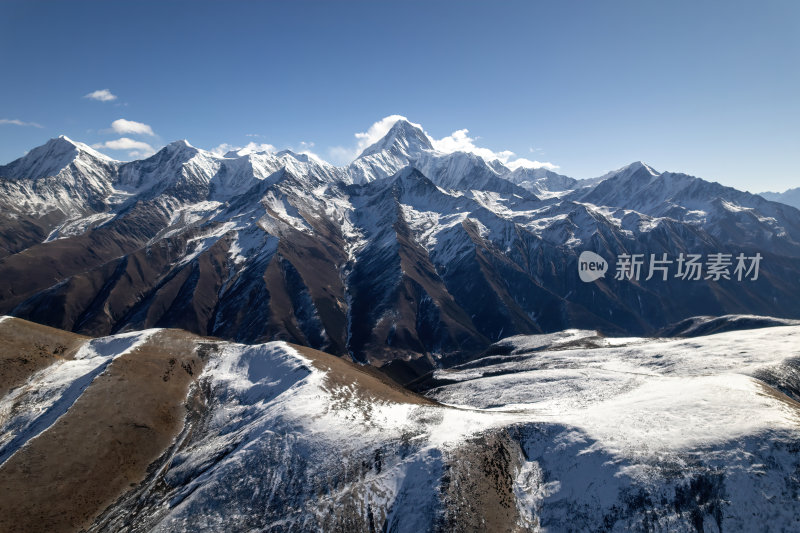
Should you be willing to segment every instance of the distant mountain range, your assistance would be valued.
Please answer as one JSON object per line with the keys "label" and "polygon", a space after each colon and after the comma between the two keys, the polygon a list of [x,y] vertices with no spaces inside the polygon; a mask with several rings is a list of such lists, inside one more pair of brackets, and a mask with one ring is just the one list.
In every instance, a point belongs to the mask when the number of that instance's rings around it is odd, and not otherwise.
{"label": "distant mountain range", "polygon": [[[0,169],[0,312],[82,334],[99,335],[168,326],[240,342],[284,340],[379,365],[389,364],[409,379],[429,368],[461,362],[503,337],[556,331],[572,327],[596,329],[610,335],[646,335],[691,316],[747,313],[800,319],[800,211],[794,207],[684,174],[657,171],[640,161],[592,180],[577,180],[540,168],[511,168],[468,152],[439,153],[421,128],[401,119],[385,135],[344,168],[292,151],[216,155],[177,140],[143,161],[118,162],[64,136],[54,139]],[[578,256],[588,249],[612,262],[620,254],[667,255],[674,260],[681,254],[761,254],[761,273],[756,281],[745,280],[615,279],[613,265],[605,277],[586,284],[578,278]]]}
{"label": "distant mountain range", "polygon": [[784,203],[800,209],[800,187],[787,190],[782,193],[770,192],[765,192],[759,194],[761,196],[768,200]]}

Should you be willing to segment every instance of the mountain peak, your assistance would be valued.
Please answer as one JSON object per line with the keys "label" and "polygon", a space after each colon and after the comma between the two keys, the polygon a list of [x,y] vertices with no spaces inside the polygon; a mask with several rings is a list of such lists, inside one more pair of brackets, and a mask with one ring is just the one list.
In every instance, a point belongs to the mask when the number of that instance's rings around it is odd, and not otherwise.
{"label": "mountain peak", "polygon": [[46,143],[31,150],[25,157],[35,156],[39,158],[43,156],[50,158],[54,157],[69,156],[74,157],[79,149],[79,145],[64,135],[58,137],[49,139]]}
{"label": "mountain peak", "polygon": [[87,145],[72,140],[64,135],[60,135],[33,149],[23,156],[5,166],[0,166],[0,176],[9,179],[38,179],[57,175],[62,170],[72,163],[82,154],[86,154],[97,160],[110,162],[115,160],[98,152]]}
{"label": "mountain peak", "polygon": [[649,165],[641,161],[634,161],[634,162],[615,170],[609,172],[598,178],[598,181],[603,181],[610,178],[614,178],[618,177],[622,179],[627,179],[636,176],[651,178],[660,176],[661,174]]}
{"label": "mountain peak", "polygon": [[210,152],[206,152],[194,147],[185,140],[177,140],[165,145],[155,153],[144,159],[144,161],[161,161],[174,160],[181,163],[188,161],[201,152],[214,158],[219,157]]}
{"label": "mountain peak", "polygon": [[249,153],[251,152],[246,152],[242,149],[233,149],[235,150],[230,150],[223,154],[223,158],[236,158],[243,157],[251,154]]}
{"label": "mountain peak", "polygon": [[634,173],[641,171],[644,171],[652,176],[659,176],[660,173],[644,162],[639,160],[629,164],[622,168],[617,171],[616,173],[625,172],[631,175]]}
{"label": "mountain peak", "polygon": [[291,157],[299,161],[304,162],[309,162],[310,157],[306,154],[300,154],[293,151],[289,149],[285,149],[275,153],[276,157]]}
{"label": "mountain peak", "polygon": [[48,140],[41,148],[47,148],[54,153],[64,153],[81,152],[89,154],[95,158],[110,161],[115,161],[110,157],[97,151],[91,147],[81,142],[75,141],[64,135],[59,135],[58,137]]}
{"label": "mountain peak", "polygon": [[48,140],[44,145],[51,145],[56,146],[58,145],[63,146],[67,146],[78,147],[79,143],[75,142],[65,135],[59,135],[58,137]]}
{"label": "mountain peak", "polygon": [[197,154],[200,150],[192,146],[189,142],[184,139],[174,141],[164,146],[156,155],[161,154],[166,154],[171,157],[176,154]]}
{"label": "mountain peak", "polygon": [[661,174],[648,164],[644,162],[639,160],[640,161],[636,161],[629,166],[639,169],[643,168],[648,171],[651,175],[656,176]]}
{"label": "mountain peak", "polygon": [[171,147],[173,149],[194,148],[187,140],[183,139],[179,140],[177,140],[172,142],[167,145],[167,147]]}
{"label": "mountain peak", "polygon": [[418,154],[424,151],[433,150],[431,141],[421,127],[401,118],[395,122],[385,135],[379,140],[365,149],[357,158],[360,158],[386,151],[404,155]]}

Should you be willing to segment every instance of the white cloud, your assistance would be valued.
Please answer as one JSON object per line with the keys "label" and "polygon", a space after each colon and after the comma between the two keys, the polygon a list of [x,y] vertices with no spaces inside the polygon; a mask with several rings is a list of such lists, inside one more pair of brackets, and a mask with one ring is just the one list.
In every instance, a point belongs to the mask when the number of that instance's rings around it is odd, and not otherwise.
{"label": "white cloud", "polygon": [[331,162],[336,165],[346,165],[355,159],[359,155],[360,151],[356,148],[348,148],[340,146],[335,146],[328,149],[328,157]]}
{"label": "white cloud", "polygon": [[223,143],[209,150],[209,151],[217,155],[221,156],[232,150],[239,150],[243,147],[231,145],[227,143]]}
{"label": "white cloud", "polygon": [[553,171],[561,167],[558,166],[549,162],[540,162],[535,160],[531,160],[524,158],[518,158],[504,163],[507,167],[513,170],[524,167],[525,168],[544,168]]}
{"label": "white cloud", "polygon": [[473,138],[468,135],[469,129],[461,129],[454,132],[450,135],[438,140],[431,139],[433,145],[435,149],[442,152],[449,153],[460,151],[473,153],[481,157],[486,161],[498,160],[512,170],[522,167],[529,168],[545,168],[549,170],[554,170],[560,167],[549,162],[543,162],[535,161],[524,158],[517,158],[515,153],[508,150],[496,152],[487,148],[479,147],[474,143],[478,138]]}
{"label": "white cloud", "polygon": [[7,124],[21,126],[29,126],[39,128],[44,128],[40,124],[33,122],[27,122],[16,119],[0,119],[0,124]]}
{"label": "white cloud", "polygon": [[247,153],[266,152],[272,153],[277,151],[276,147],[268,143],[260,143],[250,142],[243,148]]}
{"label": "white cloud", "polygon": [[297,153],[308,156],[310,158],[321,164],[325,164],[328,163],[314,152],[310,150],[302,150],[298,152]]}
{"label": "white cloud", "polygon": [[278,150],[273,145],[266,143],[259,143],[251,142],[244,146],[245,147],[223,143],[209,150],[210,152],[221,156],[230,151],[234,151],[238,152],[242,155],[259,152],[267,152],[272,153]]}
{"label": "white cloud", "polygon": [[299,144],[299,148],[296,149],[292,148],[292,150],[300,154],[306,155],[313,159],[318,163],[327,164],[327,161],[311,150],[315,145],[315,143],[310,141],[308,142],[302,140]]}
{"label": "white cloud", "polygon": [[[546,168],[552,170],[559,168],[558,166],[548,162],[533,161],[525,158],[517,158],[515,153],[507,150],[496,152],[488,148],[480,147],[475,144],[477,138],[469,137],[469,129],[460,129],[441,139],[435,139],[426,133],[436,151],[450,153],[460,151],[473,153],[481,157],[487,162],[497,160],[513,170],[520,167],[535,168]],[[365,149],[385,136],[394,124],[399,120],[409,120],[405,117],[397,114],[386,117],[376,122],[365,132],[355,133],[356,146],[351,148],[340,146],[334,146],[328,150],[328,154],[333,163],[343,165],[352,161]],[[418,128],[423,129],[419,124],[410,123]]]}
{"label": "white cloud", "polygon": [[98,148],[106,148],[116,150],[130,150],[134,149],[139,150],[154,150],[148,143],[131,139],[126,137],[123,137],[118,139],[109,141],[92,146]]}
{"label": "white cloud", "polygon": [[109,89],[100,89],[87,94],[83,96],[86,98],[104,102],[116,100],[117,96],[111,93]]}
{"label": "white cloud", "polygon": [[128,155],[132,157],[146,157],[156,152],[153,147],[147,143],[124,137],[118,139],[92,145],[93,148],[99,149],[122,150],[128,150],[130,151]]}
{"label": "white cloud", "polygon": [[438,140],[432,138],[432,144],[436,150],[446,153],[459,152],[471,152],[481,157],[487,161],[498,159],[505,164],[515,154],[510,151],[495,152],[487,148],[482,148],[475,145],[475,138],[470,137],[468,128],[455,131],[450,135]]}
{"label": "white cloud", "polygon": [[111,127],[114,132],[118,134],[148,135],[153,136],[155,135],[150,125],[138,122],[122,119],[118,119],[112,122]]}

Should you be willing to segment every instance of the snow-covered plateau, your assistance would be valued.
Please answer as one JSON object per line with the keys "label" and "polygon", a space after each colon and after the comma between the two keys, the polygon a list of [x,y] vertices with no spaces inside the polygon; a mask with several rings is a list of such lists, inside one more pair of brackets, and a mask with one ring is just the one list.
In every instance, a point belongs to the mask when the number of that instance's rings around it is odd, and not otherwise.
{"label": "snow-covered plateau", "polygon": [[[545,335],[511,337],[492,346],[481,358],[430,374],[416,395],[372,370],[314,350],[281,342],[241,345],[168,329],[90,339],[10,318],[0,321],[4,369],[25,366],[18,360],[36,349],[50,359],[28,375],[18,376],[0,402],[0,491],[0,526],[3,530],[176,531],[722,531],[792,531],[800,528],[800,325],[785,325],[686,338],[608,338],[589,330],[571,330]],[[155,439],[162,446],[109,468],[107,455],[122,435],[105,427],[129,428],[128,445],[144,448]],[[154,422],[175,411],[172,425]],[[68,347],[50,355],[51,342]],[[112,383],[118,395],[102,393]],[[179,393],[169,392],[183,379]]]}

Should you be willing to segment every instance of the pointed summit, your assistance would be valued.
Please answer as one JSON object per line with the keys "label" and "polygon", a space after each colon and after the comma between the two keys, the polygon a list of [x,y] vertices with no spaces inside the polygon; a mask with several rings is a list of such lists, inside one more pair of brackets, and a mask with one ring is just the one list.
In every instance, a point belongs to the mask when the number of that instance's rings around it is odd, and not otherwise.
{"label": "pointed summit", "polygon": [[22,157],[4,166],[0,166],[0,177],[13,180],[24,179],[38,179],[58,175],[62,170],[81,157],[87,157],[92,161],[113,162],[114,160],[82,143],[73,141],[62,134],[61,136],[50,139],[46,143],[31,150]]}
{"label": "pointed summit", "polygon": [[651,177],[655,177],[660,175],[660,173],[642,161],[636,161],[613,172],[614,174],[626,177],[629,177],[637,174],[644,175],[648,175]]}
{"label": "pointed summit", "polygon": [[40,148],[47,147],[55,153],[64,152],[71,152],[75,151],[88,154],[95,158],[108,161],[115,161],[114,159],[81,142],[74,141],[65,135],[61,135],[56,138],[51,139]]}
{"label": "pointed summit", "polygon": [[379,140],[367,148],[359,155],[357,159],[383,152],[387,152],[393,155],[406,157],[418,155],[424,151],[433,150],[432,142],[421,128],[405,119],[401,118],[395,122],[386,134]]}
{"label": "pointed summit", "polygon": [[165,148],[168,148],[173,151],[189,148],[194,150],[194,148],[186,139],[177,140],[172,142],[165,146]]}
{"label": "pointed summit", "polygon": [[652,176],[658,176],[661,174],[650,166],[642,161],[636,161],[623,168],[632,174],[633,173],[641,171],[645,171]]}
{"label": "pointed summit", "polygon": [[166,145],[154,155],[149,158],[165,158],[163,157],[172,158],[178,156],[186,161],[201,151],[197,148],[193,147],[189,142],[184,139],[174,141]]}
{"label": "pointed summit", "polygon": [[613,178],[617,178],[623,180],[629,179],[634,176],[649,179],[660,176],[661,174],[650,166],[641,161],[636,161],[618,169],[608,172],[596,179],[598,182],[607,180]]}
{"label": "pointed summit", "polygon": [[67,147],[74,148],[72,149],[78,148],[79,144],[72,140],[68,137],[64,135],[59,135],[58,137],[50,139],[44,146],[62,147],[66,148]]}

